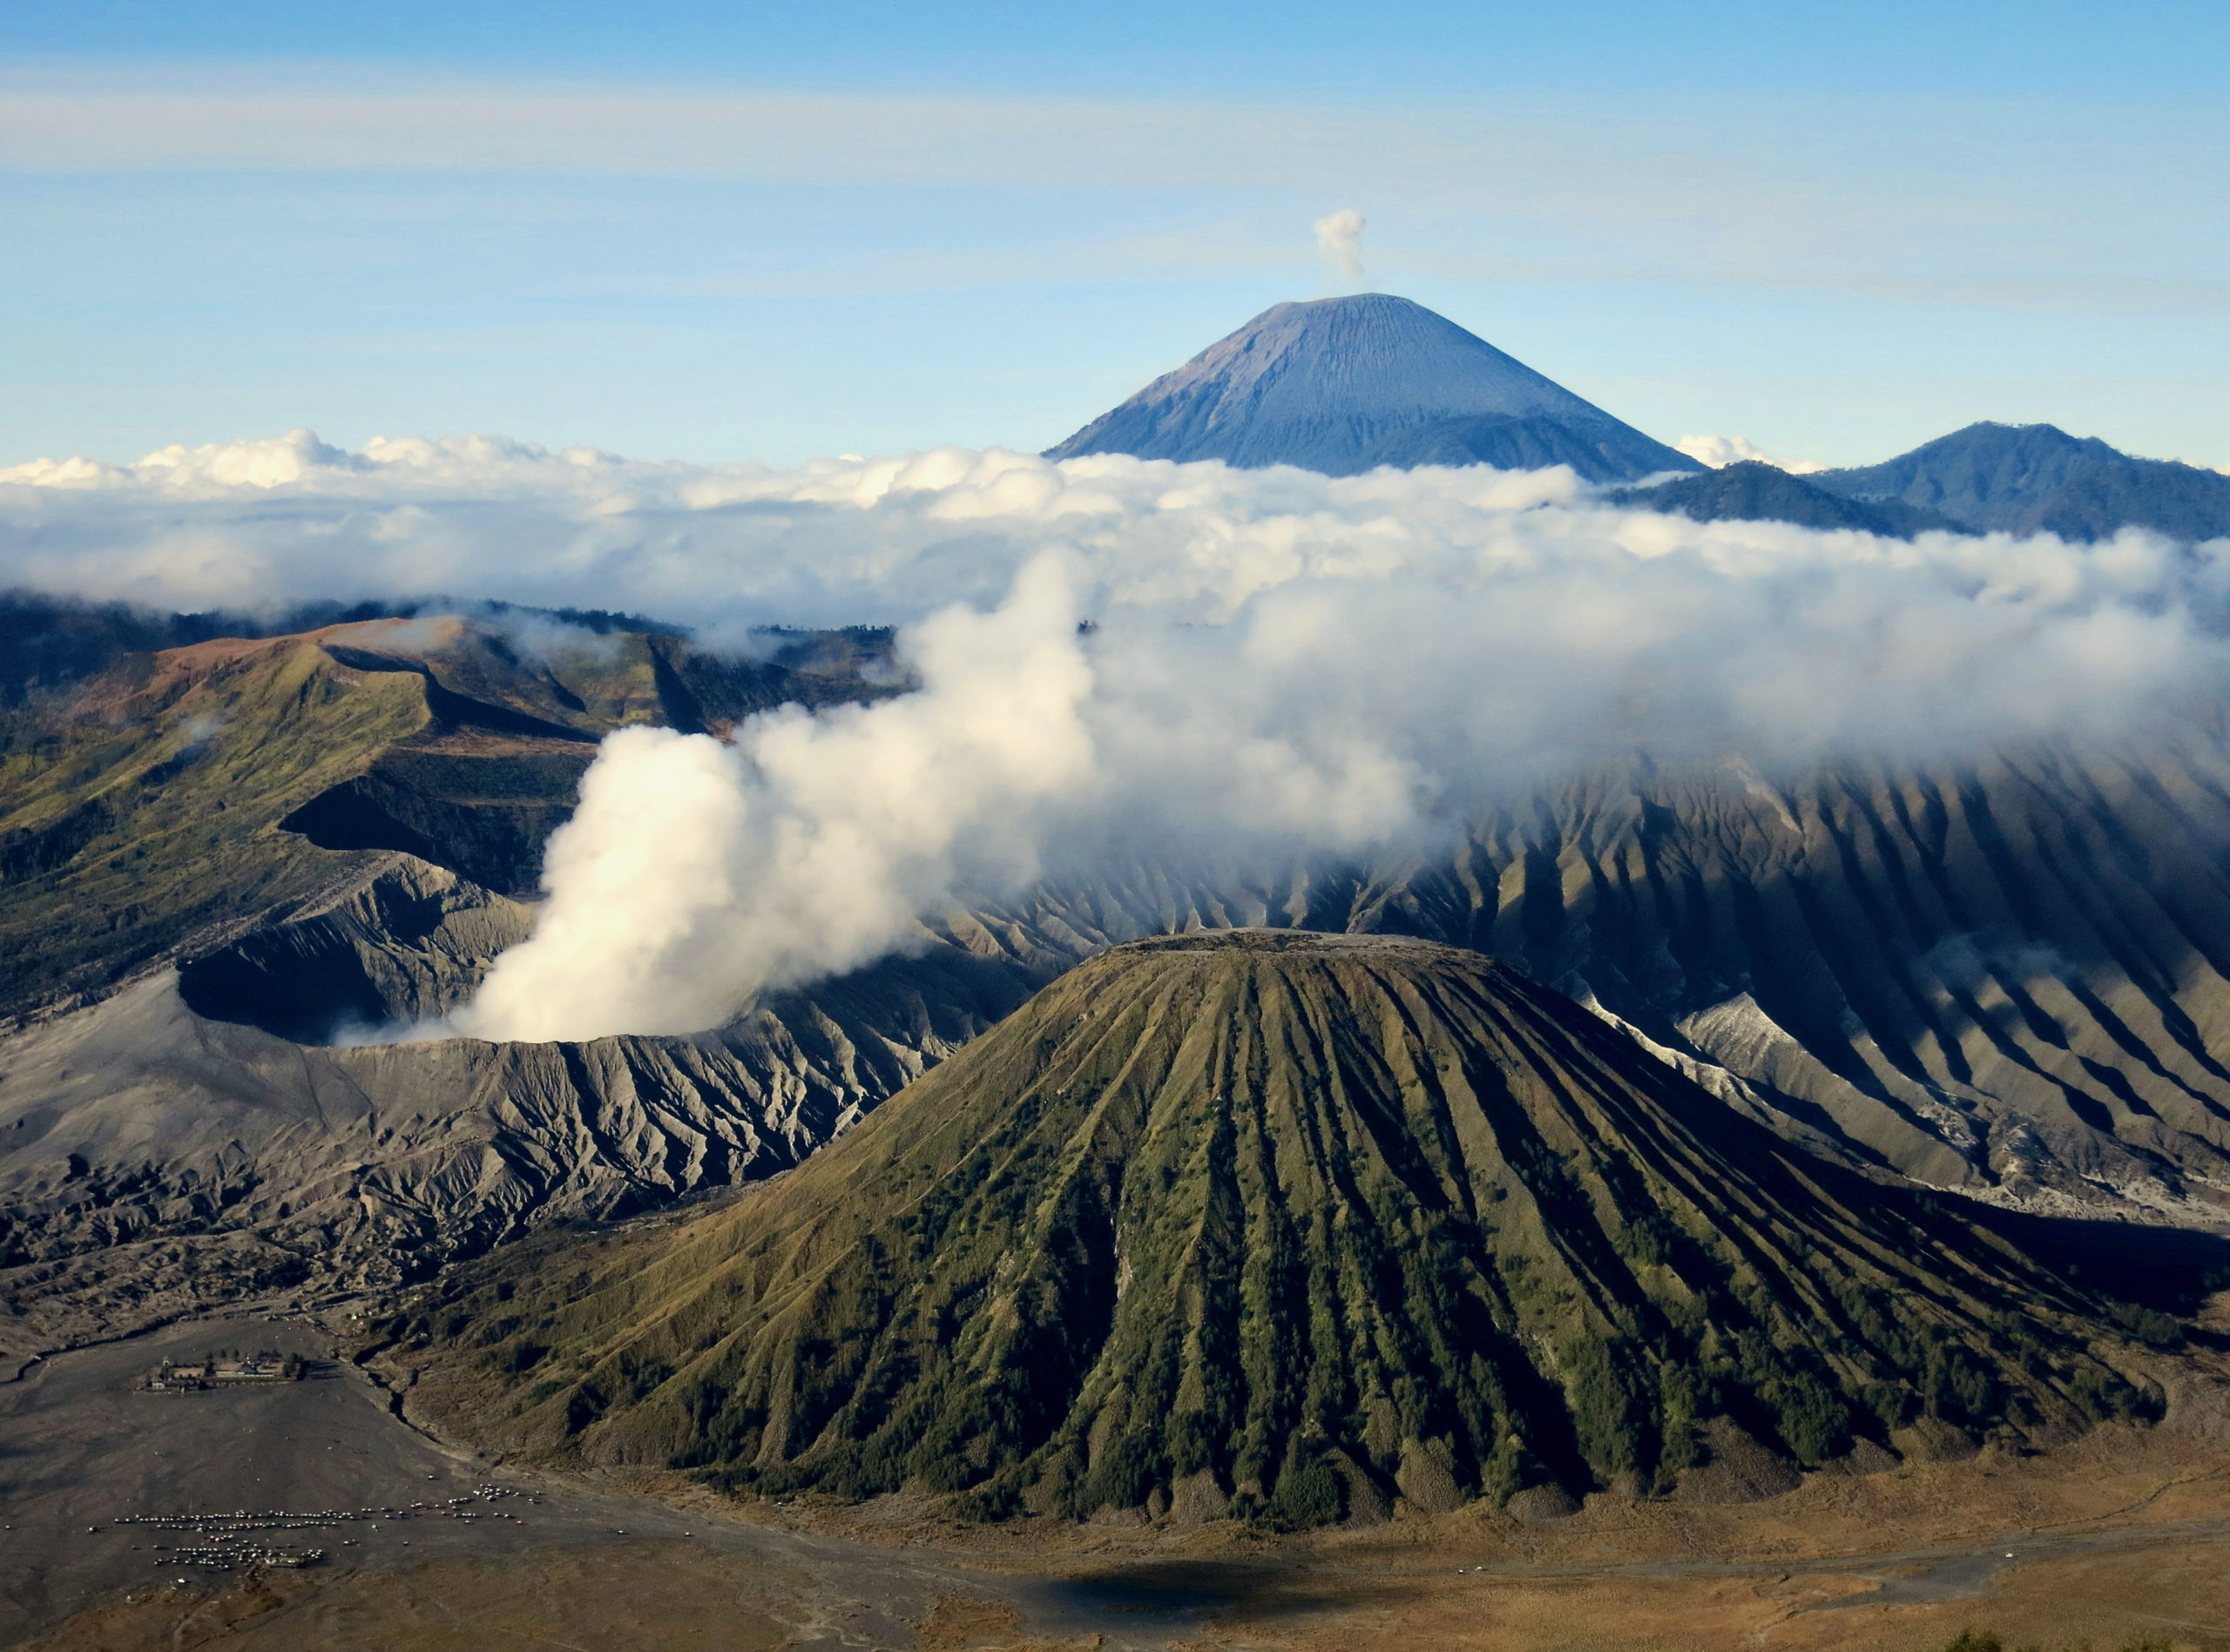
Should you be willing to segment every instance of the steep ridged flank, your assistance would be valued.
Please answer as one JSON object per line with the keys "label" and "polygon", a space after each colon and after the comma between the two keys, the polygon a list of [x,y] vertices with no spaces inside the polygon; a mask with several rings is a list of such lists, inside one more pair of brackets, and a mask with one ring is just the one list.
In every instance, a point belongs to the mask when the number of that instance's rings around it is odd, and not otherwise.
{"label": "steep ridged flank", "polygon": [[2079,739],[2017,746],[1974,761],[1844,761],[1770,778],[1736,762],[1674,769],[1641,760],[1606,766],[1476,819],[1456,856],[1351,866],[1176,872],[1144,861],[1045,890],[1010,915],[1037,933],[1106,944],[1162,930],[1246,924],[1416,934],[1486,952],[1612,1013],[1680,1056],[1722,1068],[1781,1111],[1783,1127],[1916,1178],[2042,1213],[2107,1212],[2205,1227],[2230,1221],[2230,746],[2222,717],[2204,708],[2108,745]]}
{"label": "steep ridged flank", "polygon": [[1801,1116],[1898,1170],[2039,1210],[2071,1211],[2114,1200],[2185,1224],[2222,1225],[2230,1210],[2230,746],[2210,715],[2145,738],[2010,750],[1975,764],[1839,764],[1780,786],[1731,767],[1714,775],[1609,774],[1566,788],[1536,811],[1484,819],[1456,866],[1379,881],[1333,922],[1418,930],[1490,951],[1604,1005],[1650,1034],[1793,1096]]}
{"label": "steep ridged flank", "polygon": [[177,949],[283,904],[317,896],[348,871],[296,837],[270,830],[276,818],[362,765],[369,752],[421,733],[431,719],[418,681],[406,675],[362,673],[340,664],[307,637],[219,642],[131,658],[95,680],[63,707],[17,713],[0,722],[0,1015],[12,1015],[72,995],[95,998]]}
{"label": "steep ridged flank", "polygon": [[1332,475],[1355,475],[1375,468],[1490,463],[1507,469],[1569,464],[1586,480],[1631,480],[1659,471],[1700,469],[1696,462],[1636,430],[1443,317],[1406,299],[1375,293],[1277,304],[1048,451],[1055,460],[1108,452],[1181,462],[1219,459],[1240,468],[1287,464]]}
{"label": "steep ridged flank", "polygon": [[2045,1442],[2146,1404],[2102,1358],[2108,1312],[1948,1210],[1794,1153],[1575,1005],[1477,954],[1411,940],[1253,931],[1205,933],[1120,947],[1071,972],[802,1168],[725,1211],[636,1239],[499,1258],[393,1326],[445,1424],[490,1445],[575,1460],[694,1466],[733,1488],[868,1495],[919,1481],[977,1513],[1238,1507],[1305,1525],[1382,1508],[1396,1489],[1426,1508],[1541,1486],[1675,1489],[1717,1450],[1824,1463],[1872,1440],[1986,1432]]}

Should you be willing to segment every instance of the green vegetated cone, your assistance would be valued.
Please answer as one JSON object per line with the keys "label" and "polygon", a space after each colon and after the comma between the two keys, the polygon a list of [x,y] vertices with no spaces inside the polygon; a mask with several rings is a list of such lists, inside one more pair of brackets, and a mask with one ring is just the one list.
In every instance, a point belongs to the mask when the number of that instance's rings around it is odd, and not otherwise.
{"label": "green vegetated cone", "polygon": [[1794,1482],[1789,1465],[1887,1458],[1879,1443],[2058,1439],[2150,1403],[2093,1350],[2112,1336],[2100,1305],[1942,1202],[1814,1161],[1742,1118],[1573,1002],[1477,954],[1404,939],[1240,930],[1119,946],[1066,975],[796,1172],[688,1224],[489,1263],[393,1332],[430,1350],[460,1425],[493,1444],[579,1460],[693,1467],[733,1490],[869,1495],[912,1485],[953,1494],[962,1514],[1256,1515],[1297,1527],[1382,1514],[1397,1495],[1429,1512],[1482,1495],[1551,1515],[1593,1487],[1660,1493],[1728,1475],[1759,1494]]}

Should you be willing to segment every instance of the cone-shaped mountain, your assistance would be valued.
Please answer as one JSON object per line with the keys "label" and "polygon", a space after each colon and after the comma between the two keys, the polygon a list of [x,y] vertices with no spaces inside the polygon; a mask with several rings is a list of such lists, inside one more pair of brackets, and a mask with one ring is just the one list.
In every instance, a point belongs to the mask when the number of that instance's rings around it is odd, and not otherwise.
{"label": "cone-shaped mountain", "polygon": [[2148,1403],[2115,1369],[2111,1306],[2031,1264],[1959,1204],[1864,1179],[1785,1147],[1578,1006],[1479,954],[1408,939],[1241,929],[1119,946],[1071,972],[796,1171],[696,1220],[555,1250],[540,1241],[483,1264],[391,1327],[431,1369],[419,1391],[450,1426],[493,1446],[569,1459],[697,1467],[731,1487],[863,1495],[922,1482],[973,1512],[1254,1509],[1301,1525],[1381,1509],[1396,1492],[1425,1509],[1529,1490],[1537,1502],[1602,1486],[1699,1494],[1713,1475],[1794,1484],[1790,1467],[1983,1435],[2049,1441]]}
{"label": "cone-shaped mountain", "polygon": [[1405,299],[1375,293],[1277,305],[1048,451],[1051,458],[1112,453],[1183,461],[1220,459],[1241,468],[1287,464],[1334,475],[1355,474],[1379,466],[1493,464],[1508,469],[1567,463],[1589,481],[1630,480],[1655,472],[1700,469],[1694,462],[1634,429],[1436,313]]}

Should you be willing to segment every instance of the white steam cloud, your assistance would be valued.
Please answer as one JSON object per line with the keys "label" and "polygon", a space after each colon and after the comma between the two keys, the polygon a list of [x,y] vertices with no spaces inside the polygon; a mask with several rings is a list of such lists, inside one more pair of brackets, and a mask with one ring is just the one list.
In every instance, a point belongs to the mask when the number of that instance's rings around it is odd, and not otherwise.
{"label": "white steam cloud", "polygon": [[1095,780],[1091,746],[1078,713],[1093,681],[1076,643],[1075,601],[1062,560],[1049,554],[1024,568],[1008,602],[988,616],[956,607],[913,629],[908,648],[922,686],[898,700],[811,715],[794,706],[748,721],[730,746],[706,736],[635,727],[612,734],[582,785],[579,811],[549,844],[544,879],[551,896],[529,941],[499,958],[474,1004],[452,1018],[461,1030],[493,1038],[544,1040],[624,1032],[684,1032],[720,1023],[761,988],[797,983],[864,964],[890,950],[917,914],[945,904],[957,887],[1006,893],[1037,873],[1037,813],[1054,799],[1073,800]]}
{"label": "white steam cloud", "polygon": [[1760,462],[1795,475],[1814,474],[1830,469],[1825,463],[1810,460],[1791,460],[1774,457],[1741,435],[1691,435],[1672,444],[1678,451],[1710,468],[1718,469],[1740,462]]}
{"label": "white steam cloud", "polygon": [[1360,286],[1365,278],[1361,241],[1368,221],[1359,211],[1345,208],[1314,221],[1314,226],[1321,255],[1335,279],[1350,287]]}
{"label": "white steam cloud", "polygon": [[740,641],[753,623],[899,622],[919,691],[862,708],[754,718],[732,742],[638,729],[611,736],[546,863],[547,900],[532,940],[502,961],[460,1025],[489,1035],[540,1038],[713,1025],[760,990],[847,968],[912,943],[949,911],[1118,853],[1245,860],[1429,847],[1477,804],[1606,757],[1743,760],[1765,772],[1835,751],[1953,757],[2022,736],[2113,732],[2230,680],[2230,543],[2183,549],[2133,529],[2098,545],[1937,534],[1909,542],[1610,509],[1564,472],[1425,469],[1344,478],[1102,456],[1057,463],[997,450],[822,462],[792,470],[645,464],[483,439],[378,443],[350,454],[296,436],[161,455],[134,467],[68,462],[0,472],[0,583],[181,607],[441,593],[677,617]]}

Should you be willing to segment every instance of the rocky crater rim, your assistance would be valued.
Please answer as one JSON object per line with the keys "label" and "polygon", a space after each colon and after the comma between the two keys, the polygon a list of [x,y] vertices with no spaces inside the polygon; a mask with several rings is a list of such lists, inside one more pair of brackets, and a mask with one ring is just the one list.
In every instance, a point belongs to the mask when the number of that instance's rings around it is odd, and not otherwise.
{"label": "rocky crater rim", "polygon": [[1262,927],[1247,927],[1226,929],[1200,929],[1129,941],[1108,948],[1102,960],[1117,960],[1176,952],[1251,953],[1260,954],[1399,954],[1416,961],[1440,958],[1461,960],[1489,970],[1497,966],[1487,955],[1423,938],[1401,934],[1327,933]]}

